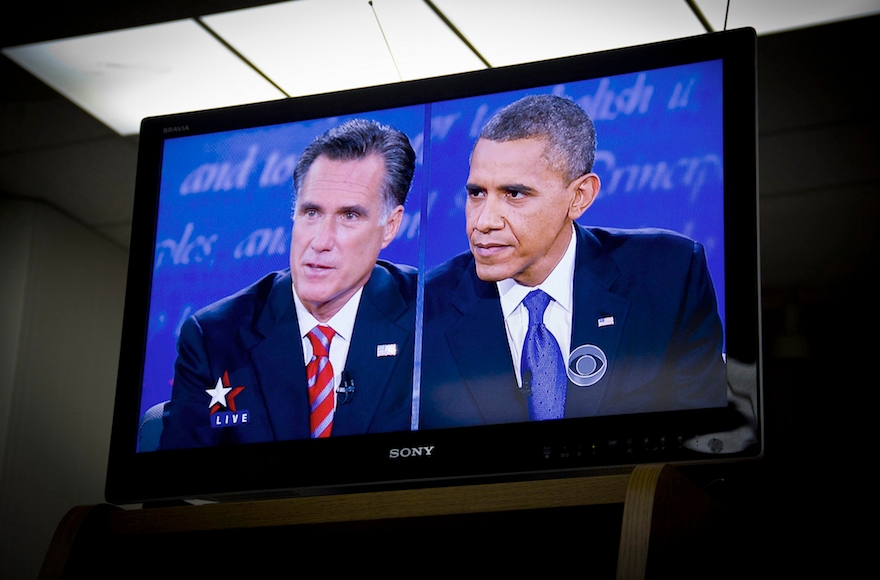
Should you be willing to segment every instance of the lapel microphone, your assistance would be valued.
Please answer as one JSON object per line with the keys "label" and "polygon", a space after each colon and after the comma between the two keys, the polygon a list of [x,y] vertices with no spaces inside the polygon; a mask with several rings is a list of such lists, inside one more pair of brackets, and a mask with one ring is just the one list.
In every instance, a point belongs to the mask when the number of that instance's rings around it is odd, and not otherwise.
{"label": "lapel microphone", "polygon": [[343,371],[341,384],[336,388],[337,400],[337,404],[341,405],[350,401],[353,397],[356,389],[354,380],[348,371]]}
{"label": "lapel microphone", "polygon": [[531,386],[532,373],[530,369],[526,369],[522,371],[522,386],[520,387],[520,391],[523,395],[528,397],[532,395]]}

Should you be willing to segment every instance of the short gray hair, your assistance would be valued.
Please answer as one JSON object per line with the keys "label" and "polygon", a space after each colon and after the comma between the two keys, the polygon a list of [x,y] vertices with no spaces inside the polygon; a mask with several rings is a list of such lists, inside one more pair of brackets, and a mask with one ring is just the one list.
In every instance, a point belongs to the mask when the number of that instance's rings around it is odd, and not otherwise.
{"label": "short gray hair", "polygon": [[404,204],[410,189],[415,169],[415,154],[406,135],[395,128],[370,120],[354,119],[329,130],[314,140],[303,152],[298,161],[293,174],[294,188],[294,207],[296,192],[301,191],[310,167],[319,156],[324,155],[333,161],[358,160],[373,154],[381,156],[385,163],[385,174],[381,193],[382,197],[383,219],[387,218],[396,206]]}
{"label": "short gray hair", "polygon": [[588,114],[571,99],[552,95],[529,95],[505,107],[495,114],[483,129],[479,138],[501,142],[525,139],[545,139],[548,143],[546,154],[554,168],[561,171],[569,183],[575,179],[592,171],[596,148],[596,134],[594,125]]}

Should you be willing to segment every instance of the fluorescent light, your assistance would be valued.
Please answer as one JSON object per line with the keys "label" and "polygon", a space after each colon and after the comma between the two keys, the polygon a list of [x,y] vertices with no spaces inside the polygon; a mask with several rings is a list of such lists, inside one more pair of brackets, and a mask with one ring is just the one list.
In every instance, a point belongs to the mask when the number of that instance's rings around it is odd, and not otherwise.
{"label": "fluorescent light", "polygon": [[185,20],[3,49],[3,53],[66,97],[122,135],[137,134],[142,117],[234,105],[280,98],[284,95],[239,59],[193,20]]}
{"label": "fluorescent light", "polygon": [[[764,34],[823,24],[829,22],[854,18],[880,12],[880,1],[872,0],[735,0],[730,3],[727,28],[753,27],[758,34]],[[695,0],[715,31],[723,29],[728,0]]]}
{"label": "fluorescent light", "polygon": [[[309,0],[300,0],[206,16],[200,20],[292,97],[475,70],[485,66],[423,1],[407,0]],[[4,54],[122,135],[135,134],[143,117],[283,98],[284,94],[192,19],[3,49]],[[542,0],[433,0],[434,4],[494,67],[703,34],[704,30],[684,0]],[[880,12],[879,0],[735,0],[730,9],[728,28],[752,26],[761,34]],[[723,29],[727,0],[696,0],[715,30]]]}
{"label": "fluorescent light", "polygon": [[395,82],[482,68],[482,64],[424,3],[411,0],[374,0],[372,8],[368,0],[299,0],[202,17],[202,21],[292,97]]}
{"label": "fluorescent light", "polygon": [[583,0],[577,2],[569,0],[432,0],[493,67],[610,49],[701,34],[705,30],[683,0],[617,0],[613,1]]}
{"label": "fluorescent light", "polygon": [[424,2],[414,2],[410,0],[373,0],[373,4],[404,81],[482,69],[486,67],[473,52]]}

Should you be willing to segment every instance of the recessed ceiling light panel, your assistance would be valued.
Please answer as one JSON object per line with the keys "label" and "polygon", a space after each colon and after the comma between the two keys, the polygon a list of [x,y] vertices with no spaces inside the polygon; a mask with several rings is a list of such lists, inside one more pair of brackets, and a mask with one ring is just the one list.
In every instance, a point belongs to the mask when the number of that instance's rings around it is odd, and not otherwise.
{"label": "recessed ceiling light panel", "polygon": [[613,2],[594,0],[479,0],[433,0],[435,4],[493,66],[500,66],[593,52],[701,34],[706,32],[684,0],[617,0]]}
{"label": "recessed ceiling light panel", "polygon": [[696,3],[712,25],[714,30],[722,30],[724,26],[725,13],[727,13],[727,29],[751,27],[759,34],[766,34],[864,16],[880,12],[880,0],[743,0],[696,0]]}
{"label": "recessed ceiling light panel", "polygon": [[311,0],[298,0],[202,17],[202,21],[292,97],[396,82],[483,68],[482,63],[425,3],[407,0]]}
{"label": "recessed ceiling light panel", "polygon": [[285,96],[192,19],[3,49],[4,54],[69,99],[122,135],[137,134],[143,117],[277,99]]}

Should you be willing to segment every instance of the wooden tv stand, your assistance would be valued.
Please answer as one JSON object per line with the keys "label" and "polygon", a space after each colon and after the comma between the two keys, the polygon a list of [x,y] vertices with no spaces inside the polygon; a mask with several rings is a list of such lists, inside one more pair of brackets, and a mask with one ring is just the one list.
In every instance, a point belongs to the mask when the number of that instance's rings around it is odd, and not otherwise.
{"label": "wooden tv stand", "polygon": [[498,573],[517,573],[533,568],[537,571],[567,570],[572,562],[592,576],[625,578],[715,576],[720,563],[713,548],[727,529],[726,517],[719,508],[672,465],[643,465],[626,474],[283,499],[124,510],[108,504],[73,507],[60,522],[42,567],[40,578],[121,577],[230,577],[240,573],[250,577],[265,577],[315,558],[336,575],[384,570],[398,575],[468,571],[477,568]]}

